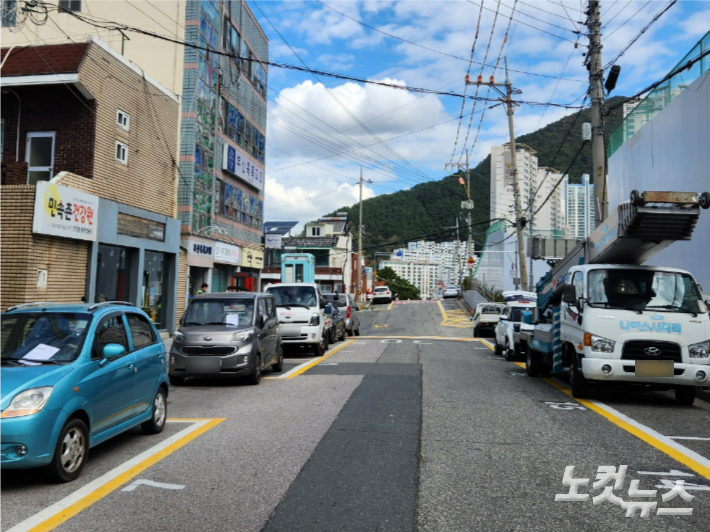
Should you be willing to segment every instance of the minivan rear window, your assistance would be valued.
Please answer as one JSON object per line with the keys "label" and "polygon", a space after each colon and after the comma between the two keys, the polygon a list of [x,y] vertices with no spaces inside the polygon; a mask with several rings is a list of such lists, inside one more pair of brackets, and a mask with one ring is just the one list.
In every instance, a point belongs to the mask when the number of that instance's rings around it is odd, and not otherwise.
{"label": "minivan rear window", "polygon": [[343,307],[348,305],[347,296],[344,294],[338,294],[337,296],[334,294],[324,294],[324,297],[327,302],[330,303],[336,304],[336,306]]}

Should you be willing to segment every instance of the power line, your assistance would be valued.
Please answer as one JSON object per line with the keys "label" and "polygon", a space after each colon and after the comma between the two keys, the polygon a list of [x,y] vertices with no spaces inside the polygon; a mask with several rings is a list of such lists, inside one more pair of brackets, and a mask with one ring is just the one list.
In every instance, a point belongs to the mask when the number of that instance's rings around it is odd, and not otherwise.
{"label": "power line", "polygon": [[601,70],[606,70],[616,62],[653,24],[675,4],[676,4],[677,0],[671,0],[669,4],[668,4],[652,18],[626,46]]}
{"label": "power line", "polygon": [[[552,196],[554,192],[557,188],[563,181],[561,178],[554,186],[546,198],[533,214],[533,218],[538,213]],[[567,175],[574,164],[579,155],[588,142],[589,141],[585,140],[581,144],[579,149],[573,158],[568,167],[562,175]]]}
{"label": "power line", "polygon": [[651,4],[652,0],[648,0],[642,7],[624,22],[617,27],[615,29],[605,36],[603,40],[607,39],[617,31],[620,29],[635,17],[642,11],[650,4]]}

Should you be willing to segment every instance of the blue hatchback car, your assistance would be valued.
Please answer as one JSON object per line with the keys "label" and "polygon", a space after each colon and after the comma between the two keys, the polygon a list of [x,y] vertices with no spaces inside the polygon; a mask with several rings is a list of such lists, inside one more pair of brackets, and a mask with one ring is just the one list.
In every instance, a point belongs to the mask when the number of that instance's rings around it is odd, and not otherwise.
{"label": "blue hatchback car", "polygon": [[107,302],[91,305],[79,304],[36,303],[12,307],[0,315],[1,327],[1,369],[2,393],[0,422],[1,464],[3,469],[46,467],[51,477],[60,482],[72,481],[79,476],[86,462],[90,448],[137,425],[150,435],[162,432],[166,421],[168,385],[165,348],[155,327],[146,314],[131,304],[119,302]]}

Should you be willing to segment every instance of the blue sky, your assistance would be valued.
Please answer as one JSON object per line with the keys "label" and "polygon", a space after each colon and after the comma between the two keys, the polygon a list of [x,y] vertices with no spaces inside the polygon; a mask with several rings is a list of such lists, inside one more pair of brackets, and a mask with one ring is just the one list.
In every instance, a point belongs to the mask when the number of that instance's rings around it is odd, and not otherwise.
{"label": "blue sky", "polygon": [[[471,78],[492,76],[497,61],[496,81],[504,81],[503,64],[507,56],[510,79],[524,101],[580,105],[588,85],[582,54],[586,51],[587,38],[575,31],[584,32],[584,2],[559,0],[467,0],[263,1],[248,2],[270,41],[270,60],[361,78],[462,94],[466,89],[464,80],[475,39]],[[445,163],[465,162],[467,148],[472,168],[490,152],[490,147],[507,141],[507,120],[503,108],[467,101],[462,109],[462,98],[424,94],[271,67],[269,73],[265,220],[312,220],[336,208],[357,203],[360,166],[371,183],[365,187],[364,198],[390,193],[447,175]],[[617,62],[622,68],[620,79],[612,95],[631,95],[665,75],[710,28],[710,1],[677,1]],[[603,65],[616,56],[671,0],[602,0]],[[561,108],[520,105],[515,114],[516,136],[535,130],[575,111]],[[482,87],[478,96],[494,96]]]}

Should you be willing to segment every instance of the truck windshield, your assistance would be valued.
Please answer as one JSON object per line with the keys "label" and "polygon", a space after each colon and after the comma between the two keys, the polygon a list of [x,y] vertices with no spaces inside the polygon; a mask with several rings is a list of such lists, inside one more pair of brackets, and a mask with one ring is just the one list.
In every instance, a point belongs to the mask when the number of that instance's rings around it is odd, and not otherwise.
{"label": "truck windshield", "polygon": [[593,307],[620,308],[642,311],[649,310],[696,313],[702,313],[706,311],[696,284],[690,276],[685,273],[634,269],[609,269],[589,271],[589,293],[588,304]]}
{"label": "truck windshield", "polygon": [[289,306],[316,307],[317,302],[315,289],[311,286],[277,286],[268,288],[267,292],[274,296],[276,306],[280,307]]}

